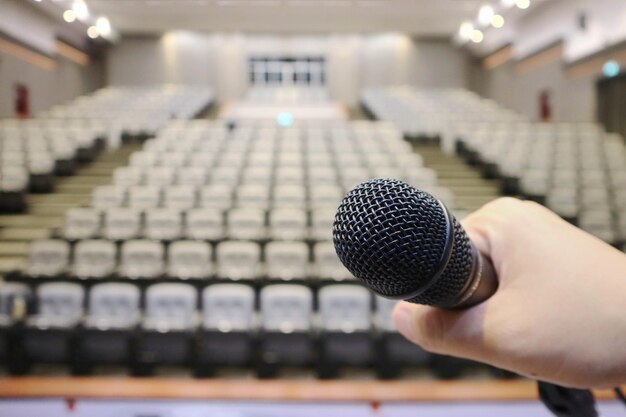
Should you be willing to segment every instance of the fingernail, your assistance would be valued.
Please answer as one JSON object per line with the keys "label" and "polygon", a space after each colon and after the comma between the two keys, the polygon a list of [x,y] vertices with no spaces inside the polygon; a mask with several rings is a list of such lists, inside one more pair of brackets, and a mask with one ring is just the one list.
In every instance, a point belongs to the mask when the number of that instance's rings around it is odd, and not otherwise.
{"label": "fingernail", "polygon": [[393,319],[396,327],[401,334],[409,339],[412,335],[412,328],[411,324],[412,316],[412,311],[410,307],[404,303],[400,302],[396,308]]}

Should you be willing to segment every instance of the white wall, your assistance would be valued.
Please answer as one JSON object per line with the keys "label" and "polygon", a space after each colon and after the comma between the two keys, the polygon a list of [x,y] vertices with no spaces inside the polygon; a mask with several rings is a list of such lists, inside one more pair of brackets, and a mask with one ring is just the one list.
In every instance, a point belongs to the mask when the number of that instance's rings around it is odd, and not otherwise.
{"label": "white wall", "polygon": [[[626,40],[626,2],[622,0],[553,0],[539,4],[537,8],[522,17],[505,31],[490,30],[486,32],[486,42],[480,48],[482,53],[491,52],[495,46],[511,43],[513,50],[513,60],[527,57],[557,42],[562,42],[563,48],[562,58],[524,74],[518,74],[513,63],[506,64],[492,71],[484,72],[482,85],[477,91],[497,101],[534,119],[538,117],[539,92],[546,89],[552,92],[553,119],[557,121],[596,121],[596,99],[595,84],[599,74],[592,74],[575,78],[569,77],[566,70],[568,65]],[[582,12],[586,15],[587,29],[583,31],[578,26],[578,18]]]}
{"label": "white wall", "polygon": [[89,92],[103,85],[98,72],[98,64],[94,64],[91,68],[85,68],[65,59],[61,58],[56,60],[56,68],[52,70],[44,69],[8,54],[0,53],[0,118],[14,117],[14,83],[22,83],[29,87],[30,93],[30,107],[32,116],[55,105],[65,103],[78,96]]}
{"label": "white wall", "polygon": [[529,117],[533,120],[539,120],[539,95],[544,90],[550,91],[551,98],[552,120],[559,122],[596,121],[595,76],[590,76],[571,79],[566,76],[564,64],[558,60],[524,74],[516,73],[515,62],[510,62],[491,71],[485,72],[481,87],[477,87],[477,92]]}
{"label": "white wall", "polygon": [[403,84],[443,87],[462,87],[467,85],[467,57],[464,52],[456,49],[447,41],[416,41],[404,35],[394,34],[362,35],[290,36],[229,34],[207,34],[192,32],[177,31],[168,33],[158,38],[126,37],[111,49],[108,58],[108,78],[111,85],[135,85],[162,83],[202,84],[214,86],[220,100],[224,101],[241,97],[248,87],[247,72],[247,58],[252,55],[288,55],[304,54],[325,56],[327,61],[327,85],[333,97],[350,105],[357,104],[360,88],[368,86]]}

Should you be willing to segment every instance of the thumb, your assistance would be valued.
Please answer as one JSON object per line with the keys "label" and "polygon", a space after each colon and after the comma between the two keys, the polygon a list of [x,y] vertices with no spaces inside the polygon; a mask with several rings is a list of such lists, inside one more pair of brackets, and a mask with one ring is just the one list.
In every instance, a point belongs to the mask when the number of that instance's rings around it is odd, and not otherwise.
{"label": "thumb", "polygon": [[404,302],[398,302],[393,312],[393,320],[398,330],[404,337],[428,351],[435,353],[468,358],[476,360],[488,361],[489,355],[484,340],[484,331],[483,327],[486,302],[465,310],[447,310]]}

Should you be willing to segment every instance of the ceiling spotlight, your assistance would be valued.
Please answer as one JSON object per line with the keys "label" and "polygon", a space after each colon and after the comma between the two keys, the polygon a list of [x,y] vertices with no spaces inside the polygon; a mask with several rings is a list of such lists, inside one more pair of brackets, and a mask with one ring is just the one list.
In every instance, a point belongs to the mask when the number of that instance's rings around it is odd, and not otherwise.
{"label": "ceiling spotlight", "polygon": [[66,10],[63,14],[63,18],[66,22],[70,23],[75,21],[76,19],[76,13],[72,10]]}
{"label": "ceiling spotlight", "polygon": [[495,28],[502,28],[504,25],[505,21],[502,15],[496,14],[492,17],[491,21],[491,25]]}
{"label": "ceiling spotlight", "polygon": [[83,0],[74,0],[74,2],[72,6],[72,10],[75,12],[76,16],[79,20],[84,20],[88,18],[89,16],[89,11],[86,4]]}
{"label": "ceiling spotlight", "polygon": [[87,30],[87,34],[89,38],[94,39],[98,38],[99,34],[98,28],[95,26],[90,26]]}
{"label": "ceiling spotlight", "polygon": [[96,21],[96,25],[95,25],[97,29],[99,34],[106,37],[106,36],[110,35],[111,31],[111,27],[110,22],[108,18],[101,16],[103,17],[99,17]]}
{"label": "ceiling spotlight", "polygon": [[471,41],[475,43],[479,43],[483,41],[484,37],[484,35],[482,31],[477,29],[474,29],[471,33],[470,37]]}
{"label": "ceiling spotlight", "polygon": [[500,0],[501,3],[503,7],[509,8],[514,6],[515,4],[515,0]]}
{"label": "ceiling spotlight", "polygon": [[40,3],[43,1],[41,0],[33,0],[36,2]]}
{"label": "ceiling spotlight", "polygon": [[460,25],[459,32],[459,37],[461,40],[466,41],[470,40],[472,32],[474,29],[472,22],[466,21]]}
{"label": "ceiling spotlight", "polygon": [[523,9],[527,9],[530,5],[530,0],[515,0],[515,4],[518,8]]}
{"label": "ceiling spotlight", "polygon": [[491,6],[487,5],[484,5],[480,7],[478,15],[478,20],[481,25],[489,25],[494,15],[494,10]]}

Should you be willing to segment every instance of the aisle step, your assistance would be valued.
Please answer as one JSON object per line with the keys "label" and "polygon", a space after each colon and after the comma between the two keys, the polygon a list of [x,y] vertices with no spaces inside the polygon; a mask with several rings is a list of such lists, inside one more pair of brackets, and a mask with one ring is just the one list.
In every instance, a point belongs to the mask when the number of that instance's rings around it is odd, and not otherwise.
{"label": "aisle step", "polygon": [[0,240],[5,241],[29,241],[37,239],[45,239],[50,237],[50,229],[46,228],[31,228],[23,227],[25,228],[13,227],[8,227],[4,228],[0,228]]}

